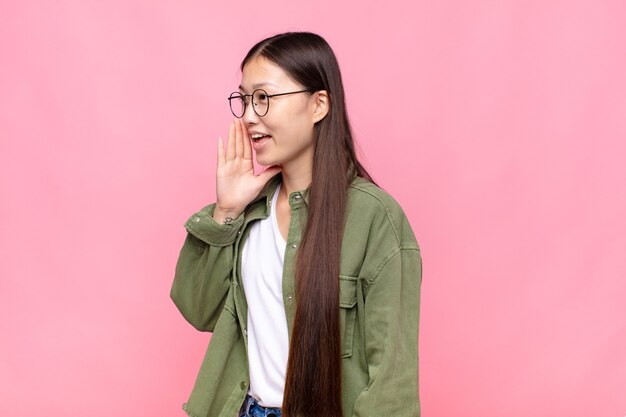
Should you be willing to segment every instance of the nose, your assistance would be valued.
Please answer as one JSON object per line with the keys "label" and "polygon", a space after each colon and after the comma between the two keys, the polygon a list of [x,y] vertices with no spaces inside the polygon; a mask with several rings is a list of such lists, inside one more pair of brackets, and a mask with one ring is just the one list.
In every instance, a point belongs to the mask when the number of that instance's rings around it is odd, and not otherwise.
{"label": "nose", "polygon": [[259,117],[254,110],[252,101],[251,99],[249,103],[245,108],[245,110],[243,115],[242,118],[244,122],[247,126],[250,126],[258,122],[258,117]]}

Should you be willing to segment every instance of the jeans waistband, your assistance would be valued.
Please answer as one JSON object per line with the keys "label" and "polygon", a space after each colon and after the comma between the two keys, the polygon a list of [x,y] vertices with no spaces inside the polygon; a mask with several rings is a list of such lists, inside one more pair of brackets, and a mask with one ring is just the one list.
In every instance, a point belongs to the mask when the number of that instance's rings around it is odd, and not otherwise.
{"label": "jeans waistband", "polygon": [[259,404],[257,400],[253,397],[248,394],[245,399],[239,414],[239,417],[281,417],[281,409],[279,408],[265,407]]}

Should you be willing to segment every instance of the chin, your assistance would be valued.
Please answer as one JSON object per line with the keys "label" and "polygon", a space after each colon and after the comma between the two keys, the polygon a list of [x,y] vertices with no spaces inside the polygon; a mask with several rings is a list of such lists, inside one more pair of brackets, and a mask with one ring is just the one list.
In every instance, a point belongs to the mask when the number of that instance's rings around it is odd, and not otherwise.
{"label": "chin", "polygon": [[272,159],[267,159],[257,154],[256,157],[256,163],[264,167],[269,167],[275,165],[279,165],[279,162],[275,161],[270,160]]}

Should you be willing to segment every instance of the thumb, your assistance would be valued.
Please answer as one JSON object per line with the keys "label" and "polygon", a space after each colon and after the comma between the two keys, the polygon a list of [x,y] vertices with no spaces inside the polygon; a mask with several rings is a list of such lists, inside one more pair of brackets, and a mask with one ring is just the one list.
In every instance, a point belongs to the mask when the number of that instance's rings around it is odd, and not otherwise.
{"label": "thumb", "polygon": [[276,165],[266,169],[265,171],[258,175],[259,180],[264,184],[268,182],[271,178],[283,170],[282,169],[281,167]]}

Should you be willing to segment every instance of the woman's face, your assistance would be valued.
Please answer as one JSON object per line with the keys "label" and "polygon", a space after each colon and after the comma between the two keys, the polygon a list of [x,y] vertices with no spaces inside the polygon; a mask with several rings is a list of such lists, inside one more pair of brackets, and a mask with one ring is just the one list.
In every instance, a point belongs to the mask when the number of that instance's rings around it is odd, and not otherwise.
{"label": "woman's face", "polygon": [[[319,120],[319,101],[318,94],[309,94],[304,92],[300,93],[269,98],[269,112],[261,118],[254,112],[250,96],[243,119],[252,140],[252,146],[256,153],[257,162],[263,166],[279,165],[283,167],[283,171],[292,170],[300,171],[304,169],[312,170],[312,165],[314,146],[314,123]],[[263,57],[258,57],[251,60],[244,66],[240,91],[244,94],[252,94],[255,89],[264,89],[269,95],[302,90],[306,88],[292,79],[280,67]],[[255,138],[260,135],[264,135],[260,140]]]}

